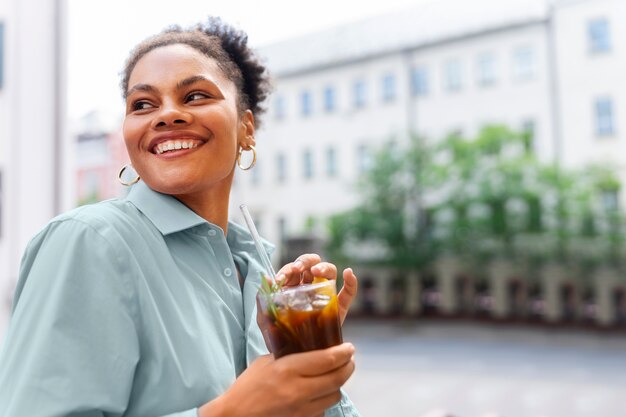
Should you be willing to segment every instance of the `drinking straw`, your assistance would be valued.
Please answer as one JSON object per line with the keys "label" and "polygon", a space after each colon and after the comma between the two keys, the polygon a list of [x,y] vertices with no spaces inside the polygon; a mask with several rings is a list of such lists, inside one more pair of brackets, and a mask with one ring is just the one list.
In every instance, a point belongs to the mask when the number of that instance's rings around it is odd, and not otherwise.
{"label": "drinking straw", "polygon": [[251,234],[257,250],[263,265],[266,270],[266,272],[271,279],[272,283],[276,283],[276,274],[273,268],[270,258],[262,244],[261,239],[246,205],[242,204],[240,207],[249,230]]}

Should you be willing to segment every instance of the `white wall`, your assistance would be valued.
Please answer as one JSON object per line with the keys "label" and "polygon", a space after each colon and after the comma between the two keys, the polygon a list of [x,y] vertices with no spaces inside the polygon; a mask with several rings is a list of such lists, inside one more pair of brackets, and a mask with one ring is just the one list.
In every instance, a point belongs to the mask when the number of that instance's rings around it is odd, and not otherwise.
{"label": "white wall", "polygon": [[[561,127],[564,145],[563,162],[570,166],[577,166],[589,161],[605,163],[609,161],[620,167],[622,172],[622,181],[626,181],[626,41],[626,2],[622,0],[587,0],[575,2],[565,2],[557,7],[555,16],[556,40],[558,55],[558,79],[562,112]],[[611,51],[604,53],[590,53],[588,49],[587,36],[587,24],[589,19],[605,17],[609,20],[612,47]],[[601,96],[611,97],[613,101],[615,132],[613,136],[597,137],[594,127],[594,100]]]}
{"label": "white wall", "polygon": [[[69,206],[68,184],[72,177],[66,174],[73,166],[65,154],[70,142],[64,137],[65,103],[65,82],[63,78],[64,65],[57,64],[64,61],[65,48],[60,48],[57,42],[63,42],[63,33],[57,33],[57,27],[65,27],[60,22],[64,13],[64,4],[62,0],[41,2],[36,0],[5,0],[0,7],[6,26],[5,86],[0,95],[0,105],[2,117],[0,144],[2,151],[0,158],[4,174],[3,207],[3,233],[0,240],[0,300],[6,300],[13,290],[23,250],[29,239],[56,214]],[[0,339],[6,325],[6,302],[0,305]]]}
{"label": "white wall", "polygon": [[[398,142],[405,140],[410,125],[420,133],[437,140],[454,130],[462,129],[465,134],[473,134],[485,123],[504,123],[518,128],[526,121],[533,121],[536,129],[536,149],[541,158],[551,161],[554,157],[546,29],[542,23],[527,25],[405,52],[398,52],[279,78],[275,81],[274,101],[280,96],[286,100],[286,116],[277,121],[271,102],[262,127],[257,135],[260,182],[254,185],[251,172],[238,173],[233,201],[246,203],[262,222],[261,233],[278,243],[278,218],[287,218],[288,233],[303,233],[306,219],[310,215],[320,218],[354,206],[359,200],[355,186],[358,178],[357,147],[363,144],[375,150],[392,137]],[[534,76],[521,82],[513,78],[512,57],[513,49],[526,45],[534,51]],[[496,60],[496,82],[490,87],[478,87],[476,79],[476,59],[483,52],[492,52]],[[442,66],[450,58],[459,59],[463,66],[463,89],[451,94],[443,88]],[[417,99],[410,97],[409,70],[414,65],[423,65],[429,69],[429,94]],[[381,98],[382,75],[395,72],[398,95],[394,102],[383,102]],[[353,107],[352,85],[358,77],[367,81],[367,105],[359,110]],[[328,178],[325,173],[325,149],[332,145],[338,150],[338,178]],[[338,109],[331,114],[322,110],[323,90],[326,85],[336,86]],[[276,155],[279,151],[288,154],[289,179],[281,185],[276,180]],[[302,172],[302,155],[305,148],[313,149],[316,173],[311,180],[304,179]],[[300,95],[306,88],[313,94],[313,113],[307,117],[301,116]]]}
{"label": "white wall", "polygon": [[[418,130],[427,137],[437,139],[445,136],[453,130],[459,129],[466,135],[472,135],[483,125],[489,123],[502,123],[515,128],[521,128],[524,121],[533,121],[536,130],[535,145],[538,156],[544,160],[551,160],[554,156],[552,128],[552,118],[549,95],[549,71],[545,25],[537,23],[524,28],[515,28],[449,44],[440,45],[420,52],[415,55],[414,62],[430,69],[431,79],[431,88],[428,95],[418,98],[415,110]],[[532,51],[534,66],[533,77],[521,80],[515,78],[513,72],[513,53],[515,48],[526,47]],[[445,91],[444,84],[443,67],[446,62],[457,58],[462,67],[463,85],[458,92]],[[479,56],[488,53],[494,57],[496,78],[492,85],[484,86],[477,84],[477,61]]]}

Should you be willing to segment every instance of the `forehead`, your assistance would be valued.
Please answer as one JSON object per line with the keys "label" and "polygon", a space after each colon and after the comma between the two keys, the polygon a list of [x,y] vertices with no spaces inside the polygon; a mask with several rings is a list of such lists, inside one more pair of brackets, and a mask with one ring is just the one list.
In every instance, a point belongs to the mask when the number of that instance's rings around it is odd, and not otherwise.
{"label": "forehead", "polygon": [[136,84],[163,85],[169,83],[175,83],[182,79],[197,75],[202,75],[224,88],[230,87],[234,88],[234,84],[227,78],[214,59],[207,56],[189,46],[181,44],[174,44],[156,48],[144,55],[136,64],[130,75],[128,85],[129,90]]}

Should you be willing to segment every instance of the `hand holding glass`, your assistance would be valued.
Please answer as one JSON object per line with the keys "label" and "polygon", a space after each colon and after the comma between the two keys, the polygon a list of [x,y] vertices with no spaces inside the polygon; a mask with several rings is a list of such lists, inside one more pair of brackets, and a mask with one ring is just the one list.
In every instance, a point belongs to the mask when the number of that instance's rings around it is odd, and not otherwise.
{"label": "hand holding glass", "polygon": [[[261,310],[261,324],[267,331],[271,351],[277,359],[288,354],[326,348],[342,343],[341,325],[339,320],[336,281],[323,278],[315,278],[312,284],[304,284],[293,287],[286,287],[274,292],[260,292],[257,296]],[[263,246],[253,221],[246,206],[242,204],[240,207],[264,267],[269,275],[265,278],[276,284],[275,274],[268,255]]]}

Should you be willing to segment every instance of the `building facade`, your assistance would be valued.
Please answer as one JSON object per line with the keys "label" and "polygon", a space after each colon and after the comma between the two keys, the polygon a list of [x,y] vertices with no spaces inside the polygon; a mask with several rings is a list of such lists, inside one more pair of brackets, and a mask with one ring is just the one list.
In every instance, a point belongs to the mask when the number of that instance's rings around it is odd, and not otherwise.
{"label": "building facade", "polygon": [[0,0],[0,43],[0,66],[0,182],[0,339],[7,322],[10,300],[17,277],[21,255],[29,239],[54,215],[72,206],[74,198],[72,188],[74,173],[72,154],[73,146],[65,132],[65,35],[64,30],[65,2],[61,0],[42,2],[35,0]]}
{"label": "building facade", "polygon": [[[532,132],[534,150],[540,159],[576,167],[591,162],[614,162],[622,180],[626,180],[625,138],[620,125],[626,122],[623,72],[625,64],[623,33],[626,27],[625,2],[618,0],[495,1],[480,0],[464,6],[457,2],[441,0],[398,14],[383,16],[269,46],[261,51],[273,73],[275,90],[262,128],[258,134],[258,164],[253,170],[237,176],[234,201],[247,203],[266,237],[278,242],[289,236],[324,233],[323,221],[329,215],[352,207],[358,202],[355,184],[371,162],[372,151],[405,141],[411,131],[433,142],[455,131],[471,136],[484,124],[497,123]],[[618,195],[606,197],[618,201]]]}

